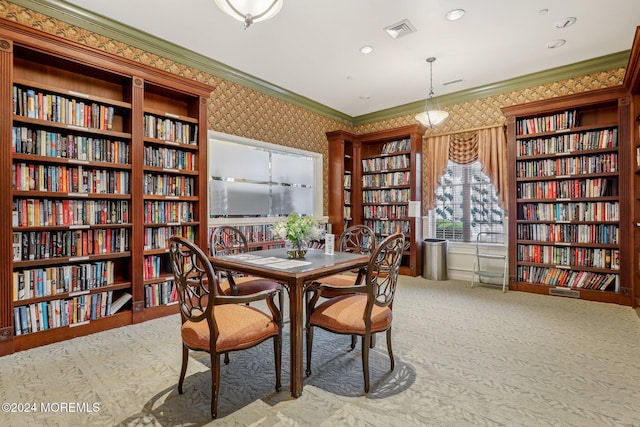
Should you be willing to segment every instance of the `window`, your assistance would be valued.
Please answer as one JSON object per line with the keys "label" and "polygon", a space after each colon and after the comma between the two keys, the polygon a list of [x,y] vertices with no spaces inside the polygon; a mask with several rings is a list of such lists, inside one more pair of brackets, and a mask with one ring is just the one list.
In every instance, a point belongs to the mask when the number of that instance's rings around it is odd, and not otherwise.
{"label": "window", "polygon": [[317,216],[322,214],[322,155],[311,152],[209,131],[208,163],[209,183],[209,218],[242,217],[265,217],[284,216],[294,212],[307,215]]}
{"label": "window", "polygon": [[478,161],[464,165],[448,161],[446,172],[441,179],[442,184],[436,191],[436,207],[428,213],[428,235],[432,237],[461,242],[474,242],[478,233],[485,231],[504,233],[505,212],[499,205],[495,189],[487,175],[482,172],[482,164]]}

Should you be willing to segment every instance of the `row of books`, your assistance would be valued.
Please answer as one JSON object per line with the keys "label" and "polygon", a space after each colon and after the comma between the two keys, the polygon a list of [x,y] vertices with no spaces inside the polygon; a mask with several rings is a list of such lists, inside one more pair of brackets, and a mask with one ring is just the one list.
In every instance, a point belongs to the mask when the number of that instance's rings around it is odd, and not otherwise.
{"label": "row of books", "polygon": [[157,174],[145,173],[143,179],[143,194],[148,195],[179,196],[193,196],[195,193],[195,178],[188,176],[171,175],[165,174]]}
{"label": "row of books", "polygon": [[351,186],[351,178],[352,178],[351,174],[347,173],[348,174],[344,174],[343,184],[344,188],[350,188]]}
{"label": "row of books", "polygon": [[607,269],[619,269],[619,249],[588,248],[559,246],[527,245],[517,245],[517,261],[559,265],[563,266],[580,267],[589,267]]}
{"label": "row of books", "polygon": [[403,172],[398,172],[386,173],[370,175],[362,175],[362,183],[363,187],[397,186],[408,185],[410,181],[410,172],[407,171]]}
{"label": "row of books", "polygon": [[407,151],[411,151],[411,142],[410,138],[406,138],[406,139],[395,141],[388,142],[383,145],[381,152],[382,155],[393,153]]}
{"label": "row of books", "polygon": [[588,289],[605,290],[610,289],[612,284],[614,285],[614,291],[618,292],[619,286],[619,275],[612,273],[598,273],[586,271],[577,271],[566,269],[540,267],[536,266],[518,266],[517,271],[517,280],[521,282],[534,283],[540,283],[545,285],[581,289]]}
{"label": "row of books", "polygon": [[178,150],[172,148],[168,148],[152,146],[147,146],[144,150],[144,165],[146,166],[188,170],[192,171],[196,170],[196,163],[197,159],[194,152]]}
{"label": "row of books", "polygon": [[89,263],[84,263],[51,267],[19,270],[13,272],[13,301],[18,301],[58,294],[85,291],[110,285],[114,283],[114,262],[109,260]]}
{"label": "row of books", "polygon": [[[254,224],[252,225],[235,225],[245,236],[249,243],[254,242],[265,242],[269,241],[280,240],[280,237],[275,236],[273,230],[273,226],[270,224]],[[216,227],[209,227],[209,236],[212,234]]]}
{"label": "row of books", "polygon": [[168,241],[170,237],[175,236],[184,237],[191,240],[195,240],[195,228],[192,226],[170,226],[168,227],[161,227],[145,228],[144,233],[144,250],[164,249],[168,248]]}
{"label": "row of books", "polygon": [[14,319],[15,335],[22,335],[67,326],[71,327],[89,323],[91,321],[110,316],[120,310],[131,298],[131,294],[125,292],[113,302],[113,291],[106,291],[101,293],[80,295],[67,299],[55,300],[14,307]]}
{"label": "row of books", "polygon": [[545,199],[595,197],[612,196],[612,188],[609,184],[609,179],[603,178],[588,178],[586,179],[578,179],[555,181],[544,181],[519,183],[517,188],[518,198],[529,199]]}
{"label": "row of books", "polygon": [[363,172],[374,172],[390,170],[395,169],[402,169],[410,167],[410,156],[407,154],[401,155],[386,157],[380,157],[364,159],[362,161]]}
{"label": "row of books", "polygon": [[401,232],[406,234],[410,233],[411,226],[409,221],[404,220],[396,221],[369,220],[368,220],[363,221],[364,225],[369,227],[377,234],[391,234],[397,232]]}
{"label": "row of books", "polygon": [[147,199],[144,203],[144,220],[145,224],[181,222],[187,222],[194,221],[194,206],[192,202],[161,201],[155,200],[151,201]]}
{"label": "row of books", "polygon": [[395,205],[387,206],[381,205],[383,206],[363,206],[363,215],[365,219],[406,219],[408,215],[408,205]]}
{"label": "row of books", "polygon": [[618,225],[606,224],[517,224],[517,239],[522,240],[534,240],[544,242],[589,243],[610,244],[618,244],[619,240],[619,229]]}
{"label": "row of books", "polygon": [[129,194],[130,173],[126,171],[86,168],[81,165],[75,166],[36,164],[20,163],[12,163],[13,175],[13,186],[16,191],[35,191],[85,193],[102,194]]}
{"label": "row of books", "polygon": [[13,114],[20,116],[50,121],[83,127],[104,130],[112,130],[115,111],[114,107],[87,101],[88,96],[83,94],[82,98],[68,97],[64,95],[44,92],[32,88],[13,85]]}
{"label": "row of books", "polygon": [[520,210],[523,215],[517,219],[531,221],[619,221],[620,215],[619,202],[597,202],[575,202],[553,203],[524,203],[520,205]]}
{"label": "row of books", "polygon": [[40,129],[35,130],[30,128],[14,126],[12,134],[12,152],[20,154],[31,154],[43,156],[86,161],[105,162],[121,164],[130,164],[130,146],[128,142],[70,134],[63,134]]}
{"label": "row of books", "polygon": [[618,157],[617,153],[602,153],[604,154],[576,157],[567,157],[551,159],[520,161],[517,162],[517,177],[558,176],[565,176],[579,174],[610,173],[618,171]]}
{"label": "row of books", "polygon": [[380,190],[366,190],[362,192],[363,196],[363,203],[408,203],[410,198],[410,189],[382,189]]}
{"label": "row of books", "polygon": [[145,307],[156,307],[156,306],[173,304],[178,302],[178,297],[176,284],[172,279],[164,282],[151,284],[145,286]]}
{"label": "row of books", "polygon": [[618,146],[618,128],[610,128],[601,130],[580,132],[533,139],[521,139],[517,141],[517,156],[528,156],[547,155],[570,154],[580,151],[613,148]]}
{"label": "row of books", "polygon": [[13,249],[14,261],[21,261],[68,257],[82,257],[92,255],[129,252],[130,230],[125,228],[119,229],[97,229],[79,230],[13,232]]}
{"label": "row of books", "polygon": [[344,217],[347,218],[351,218],[351,206],[344,206]]}
{"label": "row of books", "polygon": [[169,260],[167,256],[157,255],[153,255],[151,256],[145,256],[143,263],[143,279],[147,280],[161,277],[162,275],[166,275],[166,271],[169,265]]}
{"label": "row of books", "polygon": [[171,142],[186,144],[197,144],[198,125],[162,117],[158,117],[153,115],[144,114],[144,137],[160,139]]}
{"label": "row of books", "polygon": [[129,200],[93,200],[71,199],[24,199],[18,198],[13,201],[13,227],[51,226],[100,225],[129,223]]}
{"label": "row of books", "polygon": [[344,203],[347,204],[351,204],[351,191],[347,189],[345,189],[344,192]]}
{"label": "row of books", "polygon": [[579,122],[577,110],[567,111],[551,115],[537,117],[518,120],[516,122],[516,135],[522,135],[567,129],[578,126]]}

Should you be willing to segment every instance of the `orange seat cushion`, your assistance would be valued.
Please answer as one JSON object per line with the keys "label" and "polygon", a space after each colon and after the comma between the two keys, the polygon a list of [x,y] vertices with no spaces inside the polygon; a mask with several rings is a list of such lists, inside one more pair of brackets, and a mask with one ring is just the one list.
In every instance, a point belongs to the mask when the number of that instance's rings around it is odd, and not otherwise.
{"label": "orange seat cushion", "polygon": [[[337,287],[349,287],[355,285],[356,275],[348,274],[337,274],[329,276],[323,277],[317,280],[316,283],[326,284]],[[319,295],[326,298],[332,298],[341,295],[345,295],[345,294],[326,289],[319,290]]]}
{"label": "orange seat cushion", "polygon": [[[367,301],[367,296],[363,294],[356,294],[352,295],[345,295],[329,299],[316,307],[310,318],[310,324],[339,333],[364,335],[365,331],[364,313]],[[372,312],[372,332],[378,332],[386,330],[392,322],[392,310],[388,307],[381,307],[374,305]]]}
{"label": "orange seat cushion", "polygon": [[[256,308],[244,305],[234,304],[227,304],[214,306],[214,314],[219,331],[219,335],[216,344],[216,349],[219,353],[251,347],[262,341],[279,333],[278,325],[273,321],[271,317]],[[181,333],[183,341],[189,348],[209,351],[210,333],[206,319],[198,322],[186,321],[181,328]]]}
{"label": "orange seat cushion", "polygon": [[336,274],[329,276],[323,277],[317,280],[316,282],[324,284],[328,284],[332,286],[340,287],[344,287],[353,286],[357,277],[356,275],[348,274]]}

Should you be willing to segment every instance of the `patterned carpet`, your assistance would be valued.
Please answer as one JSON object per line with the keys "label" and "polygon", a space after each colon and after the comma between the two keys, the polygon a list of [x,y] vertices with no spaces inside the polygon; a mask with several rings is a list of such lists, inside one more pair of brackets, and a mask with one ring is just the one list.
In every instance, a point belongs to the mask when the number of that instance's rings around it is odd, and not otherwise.
{"label": "patterned carpet", "polygon": [[402,277],[394,308],[394,350],[397,368],[391,373],[383,335],[371,355],[371,392],[364,396],[359,348],[349,353],[349,337],[335,336],[318,329],[314,342],[313,375],[305,380],[303,396],[292,400],[288,390],[288,330],[284,338],[283,391],[275,393],[272,346],[270,341],[248,351],[232,354],[230,365],[223,367],[218,420],[212,421],[209,414],[210,382],[208,355],[193,352],[182,396],[176,390],[180,364],[179,317],[173,316],[26,351],[0,358],[0,401],[11,403],[22,413],[0,413],[1,426],[51,425],[56,426],[179,426],[501,426],[640,426],[640,319],[630,307],[514,292],[503,293],[494,287],[470,288],[467,283],[456,281],[438,282]]}

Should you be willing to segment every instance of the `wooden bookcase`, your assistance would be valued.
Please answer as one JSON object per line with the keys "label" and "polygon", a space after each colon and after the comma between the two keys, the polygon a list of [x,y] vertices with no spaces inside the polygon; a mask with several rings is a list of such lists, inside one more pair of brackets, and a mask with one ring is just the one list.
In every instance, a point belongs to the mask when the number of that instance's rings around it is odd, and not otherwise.
{"label": "wooden bookcase", "polygon": [[640,316],[640,27],[637,27],[625,76],[624,83],[625,88],[630,92],[631,100],[629,116],[630,128],[630,133],[629,156],[631,160],[632,168],[631,193],[630,197],[631,203],[631,212],[630,214],[632,231],[633,243],[631,247],[633,256],[630,262],[632,266],[633,305]]}
{"label": "wooden bookcase", "polygon": [[169,263],[167,242],[170,236],[177,235],[198,241],[200,220],[206,225],[206,218],[200,208],[207,200],[198,192],[201,187],[200,172],[207,169],[198,163],[204,155],[200,150],[206,150],[206,144],[199,144],[199,123],[205,123],[199,97],[168,88],[146,81],[144,86],[143,117],[143,174],[142,178],[144,223],[144,284],[145,318],[154,317],[171,312],[177,312],[175,286]]}
{"label": "wooden bookcase", "polygon": [[[364,224],[370,226],[380,239],[396,231],[402,231],[405,235],[407,243],[400,272],[405,275],[416,276],[421,274],[422,231],[420,219],[422,187],[422,141],[425,130],[421,125],[411,125],[372,133],[357,135],[344,131],[327,132],[329,144],[329,221],[335,234],[339,235],[346,227],[356,224]],[[413,208],[418,216],[410,215]]]}
{"label": "wooden bookcase", "polygon": [[629,98],[621,88],[594,91],[503,108],[507,121],[510,187],[509,200],[509,245],[512,255],[509,260],[510,289],[631,305],[631,250],[629,238],[630,188],[628,178],[631,165],[628,154],[629,130],[628,126]]}
{"label": "wooden bookcase", "polygon": [[327,133],[329,149],[328,168],[328,205],[329,223],[331,224],[333,233],[338,236],[349,226],[362,223],[362,217],[361,212],[362,208],[361,197],[361,169],[360,144],[358,140],[358,136],[345,131],[340,130]]}
{"label": "wooden bookcase", "polygon": [[[169,278],[165,244],[166,233],[175,234],[188,230],[188,236],[198,242],[206,242],[206,174],[199,175],[206,167],[206,102],[212,87],[176,76],[2,20],[0,24],[0,100],[0,137],[0,186],[5,189],[0,197],[0,328],[0,355],[128,324],[177,311],[177,306],[146,307],[145,295],[151,295],[147,289]],[[147,136],[145,124],[150,116],[169,122],[168,128],[188,128],[188,139],[176,142],[173,136]],[[145,266],[156,254],[163,259],[158,277],[146,277]],[[112,315],[109,310],[124,295],[124,304]],[[151,250],[144,247],[149,236],[155,238]],[[148,191],[150,181],[157,185],[158,192]],[[162,217],[163,209],[172,213]]]}

